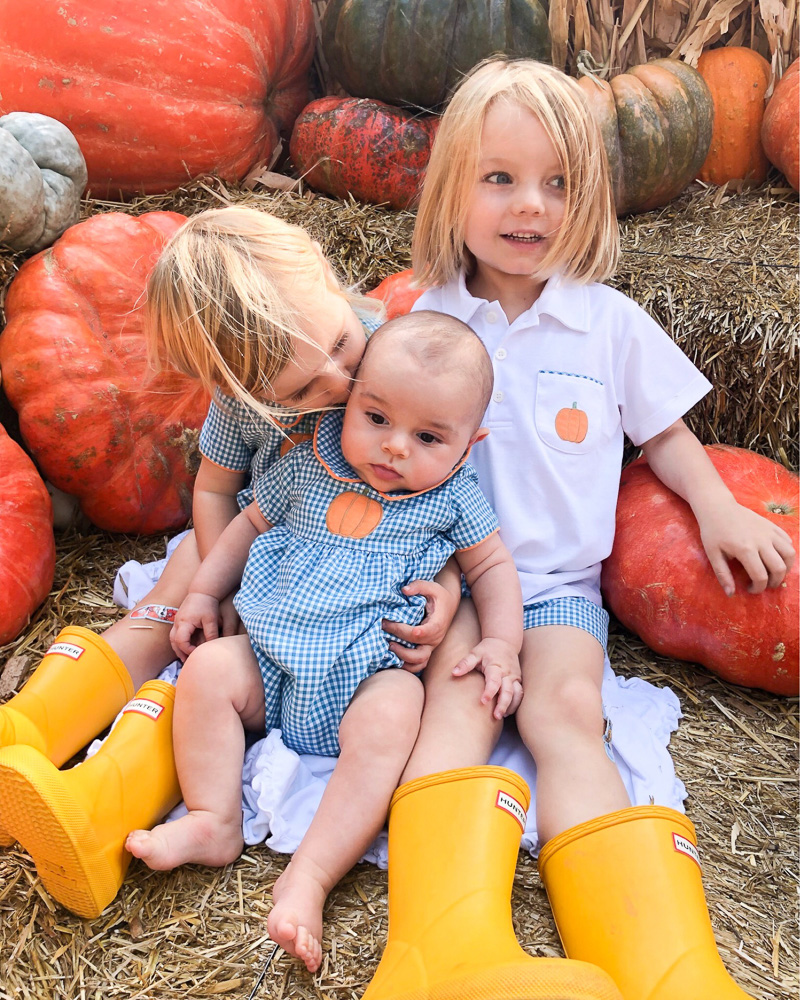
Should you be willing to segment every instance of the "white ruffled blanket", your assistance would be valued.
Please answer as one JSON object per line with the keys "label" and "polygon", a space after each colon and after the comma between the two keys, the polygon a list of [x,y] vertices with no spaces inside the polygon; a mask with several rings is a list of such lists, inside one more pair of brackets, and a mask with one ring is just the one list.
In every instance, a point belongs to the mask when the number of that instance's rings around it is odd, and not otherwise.
{"label": "white ruffled blanket", "polygon": [[[658,688],[643,680],[616,677],[606,659],[602,690],[605,714],[611,726],[611,751],[633,805],[654,803],[682,811],[687,792],[683,783],[677,778],[668,749],[670,737],[682,715],[678,699],[670,688]],[[335,758],[298,754],[284,746],[278,729],[248,747],[243,768],[243,831],[246,844],[264,843],[276,852],[293,853],[308,828],[336,762]],[[129,561],[118,570],[113,597],[120,606],[130,608],[147,594],[163,570],[166,559],[146,564]],[[535,803],[536,767],[511,721],[506,727],[489,763],[511,768],[528,782]],[[387,868],[387,836],[384,829],[362,860]],[[539,848],[535,810],[532,804],[521,844],[535,857]],[[174,683],[181,665],[176,660],[159,676]],[[167,548],[167,559],[182,536],[172,539]],[[185,810],[181,804],[169,817],[175,818]],[[100,744],[96,742],[89,750],[90,755]]]}

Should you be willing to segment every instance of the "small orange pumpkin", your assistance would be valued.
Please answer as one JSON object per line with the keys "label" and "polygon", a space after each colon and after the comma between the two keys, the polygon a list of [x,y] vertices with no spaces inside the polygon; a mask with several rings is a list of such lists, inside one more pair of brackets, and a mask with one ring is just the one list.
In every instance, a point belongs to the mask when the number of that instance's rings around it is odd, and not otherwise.
{"label": "small orange pumpkin", "polygon": [[359,493],[346,492],[336,496],[327,509],[326,526],[331,533],[345,537],[359,539],[366,537],[377,527],[383,516],[383,508],[380,503]]}
{"label": "small orange pumpkin", "polygon": [[761,135],[764,149],[769,161],[782,172],[791,186],[797,191],[800,187],[800,59],[796,59],[789,67],[776,85],[765,111]]}
{"label": "small orange pumpkin", "polygon": [[385,304],[387,319],[392,319],[410,312],[415,302],[423,293],[424,289],[413,287],[413,270],[407,269],[384,278],[377,287],[366,293],[367,297],[379,299]]}
{"label": "small orange pumpkin", "polygon": [[577,402],[573,402],[572,408],[562,408],[555,417],[555,428],[558,435],[562,440],[578,444],[584,440],[588,431],[588,418],[586,412],[577,408]]}
{"label": "small orange pumpkin", "polygon": [[735,180],[757,185],[765,180],[769,167],[761,142],[761,130],[765,106],[764,97],[770,78],[770,65],[762,55],[753,49],[737,46],[705,50],[699,59],[697,69],[710,89],[714,105],[714,115],[709,152],[697,178],[706,183],[718,185]]}

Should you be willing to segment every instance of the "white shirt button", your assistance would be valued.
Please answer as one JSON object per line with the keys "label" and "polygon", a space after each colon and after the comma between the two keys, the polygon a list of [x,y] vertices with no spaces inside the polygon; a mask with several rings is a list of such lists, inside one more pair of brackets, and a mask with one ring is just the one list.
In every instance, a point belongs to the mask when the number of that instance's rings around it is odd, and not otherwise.
{"label": "white shirt button", "polygon": [[498,318],[498,313],[494,310],[490,310],[485,313],[485,318],[487,322],[492,324],[496,322]]}
{"label": "white shirt button", "polygon": [[504,392],[501,390],[499,390],[494,392],[493,396],[493,400],[498,403],[502,402],[504,398]]}
{"label": "white shirt button", "polygon": [[494,357],[498,360],[504,360],[507,356],[507,351],[503,348],[499,348],[495,353]]}

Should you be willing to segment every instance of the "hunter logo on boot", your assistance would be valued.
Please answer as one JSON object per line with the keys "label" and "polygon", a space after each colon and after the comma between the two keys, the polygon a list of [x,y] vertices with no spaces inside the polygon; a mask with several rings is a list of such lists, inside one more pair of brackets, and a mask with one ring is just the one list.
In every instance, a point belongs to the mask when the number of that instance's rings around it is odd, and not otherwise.
{"label": "hunter logo on boot", "polygon": [[699,853],[696,847],[687,839],[673,832],[672,836],[675,850],[688,856],[694,860],[700,868],[700,862]]}
{"label": "hunter logo on boot", "polygon": [[75,660],[79,659],[81,655],[85,652],[84,648],[68,642],[61,641],[55,643],[50,646],[45,655],[54,654],[64,655]]}
{"label": "hunter logo on boot", "polygon": [[133,712],[145,715],[155,720],[159,717],[164,710],[164,706],[152,701],[144,699],[135,699],[126,706],[123,711],[125,713]]}
{"label": "hunter logo on boot", "polygon": [[501,790],[497,793],[496,806],[512,815],[520,825],[524,833],[527,816],[525,810],[517,800],[507,793]]}

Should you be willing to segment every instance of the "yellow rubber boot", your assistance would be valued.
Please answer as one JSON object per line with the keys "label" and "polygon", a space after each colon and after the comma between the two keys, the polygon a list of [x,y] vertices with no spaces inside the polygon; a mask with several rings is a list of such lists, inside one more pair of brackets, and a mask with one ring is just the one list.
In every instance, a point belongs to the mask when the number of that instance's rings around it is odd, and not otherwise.
{"label": "yellow rubber boot", "polygon": [[107,727],[134,693],[132,680],[120,658],[101,637],[82,627],[72,626],[62,630],[22,690],[0,708],[0,747],[23,744],[36,748],[59,767]]}
{"label": "yellow rubber boot", "polygon": [[529,803],[529,791],[524,781],[512,771],[498,767],[480,767],[439,773],[401,785],[392,799],[389,827],[389,923],[387,948],[363,1000],[580,1000],[622,1000],[610,977],[592,965],[561,959],[533,958],[519,946],[513,930],[510,899],[520,840]]}
{"label": "yellow rubber boot", "polygon": [[[82,627],[72,626],[62,630],[20,692],[0,707],[0,747],[22,744],[35,747],[57,766],[61,766],[109,725],[133,694],[133,683],[122,661],[111,647],[99,636]],[[10,846],[15,840],[0,824],[0,847]]]}
{"label": "yellow rubber boot", "polygon": [[113,900],[122,883],[132,856],[123,848],[126,835],[133,829],[151,827],[181,800],[172,747],[172,722],[175,688],[163,681],[148,681],[129,704],[96,755],[68,770],[60,771],[33,747],[18,745],[0,750],[0,820],[32,857],[45,888],[63,907],[84,918],[96,917]]}
{"label": "yellow rubber boot", "polygon": [[627,808],[567,830],[546,844],[540,855],[539,866],[567,956],[597,964],[611,975],[627,1000],[745,1000],[749,996],[731,980],[718,954],[703,890],[694,826],[685,816],[669,808],[645,806]]}

